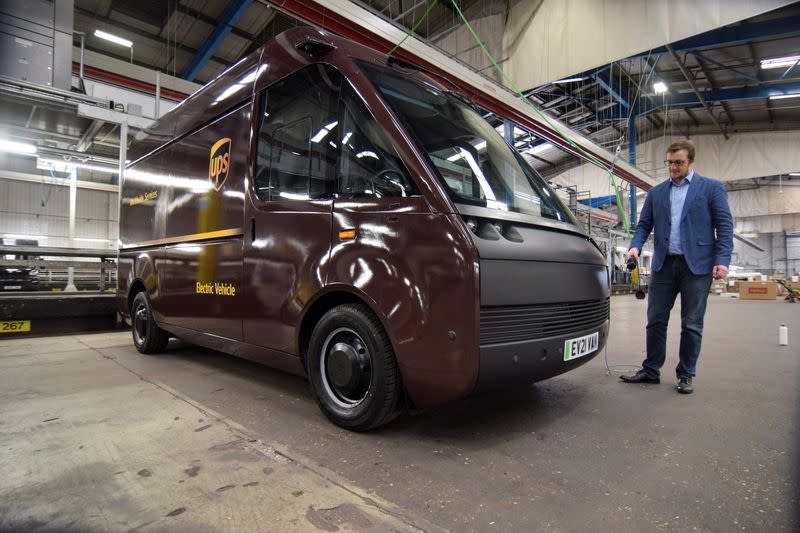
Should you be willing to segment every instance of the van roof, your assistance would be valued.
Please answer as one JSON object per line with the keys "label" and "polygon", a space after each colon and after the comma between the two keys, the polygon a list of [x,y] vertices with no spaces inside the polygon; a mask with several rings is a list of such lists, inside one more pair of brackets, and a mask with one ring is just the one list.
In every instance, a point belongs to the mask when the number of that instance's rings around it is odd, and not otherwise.
{"label": "van roof", "polygon": [[[138,160],[168,143],[189,133],[252,96],[252,92],[231,90],[239,84],[244,89],[243,81],[257,83],[257,77],[262,73],[253,70],[261,63],[262,53],[269,53],[275,60],[273,68],[279,72],[289,67],[288,73],[315,62],[314,53],[321,47],[344,53],[347,57],[372,61],[385,62],[388,56],[365,46],[316,28],[305,26],[290,29],[281,33],[258,49],[238,61],[164,115],[150,126],[137,134],[128,152],[128,158],[134,166]],[[297,53],[304,43],[308,43],[309,47],[306,54]],[[409,73],[405,75],[416,75],[431,81],[424,73]]]}

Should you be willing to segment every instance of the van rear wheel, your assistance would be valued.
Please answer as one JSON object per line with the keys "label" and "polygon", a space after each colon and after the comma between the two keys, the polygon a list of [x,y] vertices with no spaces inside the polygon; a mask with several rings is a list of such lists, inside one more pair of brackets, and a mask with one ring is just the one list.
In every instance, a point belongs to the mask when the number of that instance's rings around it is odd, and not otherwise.
{"label": "van rear wheel", "polygon": [[156,323],[153,317],[152,311],[149,299],[144,291],[136,293],[131,308],[132,333],[135,346],[140,353],[147,354],[157,353],[163,351],[167,345],[169,337]]}
{"label": "van rear wheel", "polygon": [[387,423],[399,414],[402,397],[402,387],[399,371],[391,344],[380,322],[366,306],[358,304],[347,304],[333,308],[324,314],[313,330],[306,359],[312,390],[322,411],[332,422],[348,430],[365,431]]}

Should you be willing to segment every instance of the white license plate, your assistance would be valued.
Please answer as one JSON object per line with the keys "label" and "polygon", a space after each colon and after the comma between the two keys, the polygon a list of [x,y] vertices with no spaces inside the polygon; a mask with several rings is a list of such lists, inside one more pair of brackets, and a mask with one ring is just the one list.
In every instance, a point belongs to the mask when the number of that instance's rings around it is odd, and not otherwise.
{"label": "white license plate", "polygon": [[595,333],[578,338],[566,340],[564,346],[564,361],[569,361],[589,354],[597,350],[599,345],[599,332],[595,332]]}
{"label": "white license plate", "polygon": [[19,285],[9,285],[4,287],[5,290],[21,290],[23,286]]}

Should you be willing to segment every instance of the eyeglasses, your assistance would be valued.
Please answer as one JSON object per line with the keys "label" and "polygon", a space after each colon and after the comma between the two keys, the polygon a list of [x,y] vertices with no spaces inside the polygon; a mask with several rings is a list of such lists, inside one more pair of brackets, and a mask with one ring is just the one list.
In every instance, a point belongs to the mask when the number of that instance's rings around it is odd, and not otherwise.
{"label": "eyeglasses", "polygon": [[684,166],[684,164],[688,162],[684,160],[664,160],[664,165],[668,167],[673,166],[680,167]]}

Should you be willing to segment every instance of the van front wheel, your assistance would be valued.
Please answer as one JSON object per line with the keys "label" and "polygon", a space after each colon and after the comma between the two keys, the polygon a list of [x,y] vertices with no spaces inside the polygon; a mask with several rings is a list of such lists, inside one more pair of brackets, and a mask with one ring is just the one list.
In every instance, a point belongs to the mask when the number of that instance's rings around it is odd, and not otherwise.
{"label": "van front wheel", "polygon": [[150,302],[144,291],[136,293],[131,308],[132,333],[135,346],[140,353],[147,354],[157,353],[163,351],[169,341],[169,336],[156,323],[153,317]]}
{"label": "van front wheel", "polygon": [[323,413],[336,424],[348,430],[365,431],[387,423],[399,413],[402,396],[401,379],[391,344],[380,322],[366,306],[358,304],[347,304],[333,308],[324,314],[313,330],[306,359],[312,390]]}

